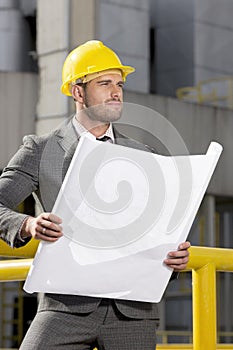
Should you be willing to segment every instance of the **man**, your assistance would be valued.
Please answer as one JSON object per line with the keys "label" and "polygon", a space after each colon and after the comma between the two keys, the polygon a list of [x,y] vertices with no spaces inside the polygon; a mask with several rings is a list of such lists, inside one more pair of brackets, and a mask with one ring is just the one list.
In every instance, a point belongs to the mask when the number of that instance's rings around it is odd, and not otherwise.
{"label": "man", "polygon": [[[48,242],[55,242],[63,235],[61,219],[50,213],[53,205],[81,134],[87,131],[95,138],[107,137],[107,142],[116,143],[146,151],[151,151],[147,147],[118,133],[112,123],[120,117],[123,98],[123,87],[126,76],[135,70],[131,67],[122,65],[117,55],[100,41],[89,41],[72,51],[66,59],[63,69],[63,83],[61,89],[64,94],[73,97],[76,107],[76,114],[65,124],[50,134],[42,137],[30,136],[24,138],[24,143],[5,169],[0,179],[0,219],[1,237],[12,246],[16,247],[27,243],[31,237]],[[156,304],[132,301],[94,298],[81,296],[53,294],[46,294],[41,297],[37,314],[20,348],[22,350],[62,349],[66,350],[79,349],[85,350],[94,348],[110,350],[128,350],[132,349],[144,350],[155,349],[156,343],[156,328],[158,324],[158,314]],[[32,192],[36,193],[42,205],[44,211],[35,218],[14,212],[13,209]],[[178,250],[169,253],[163,262],[178,272],[186,267],[188,260],[188,254],[189,242],[179,244]]]}

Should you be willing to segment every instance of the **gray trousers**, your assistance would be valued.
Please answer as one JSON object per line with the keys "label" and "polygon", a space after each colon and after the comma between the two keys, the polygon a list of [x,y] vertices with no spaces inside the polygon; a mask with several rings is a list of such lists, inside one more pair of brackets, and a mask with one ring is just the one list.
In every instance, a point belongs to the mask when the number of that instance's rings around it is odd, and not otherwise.
{"label": "gray trousers", "polygon": [[103,300],[96,310],[87,314],[77,314],[55,311],[42,311],[37,313],[20,347],[20,350],[91,350],[98,346],[98,350],[155,350],[156,346],[156,329],[158,324],[158,320],[148,320],[128,318],[120,313],[117,309],[114,303],[110,300]]}

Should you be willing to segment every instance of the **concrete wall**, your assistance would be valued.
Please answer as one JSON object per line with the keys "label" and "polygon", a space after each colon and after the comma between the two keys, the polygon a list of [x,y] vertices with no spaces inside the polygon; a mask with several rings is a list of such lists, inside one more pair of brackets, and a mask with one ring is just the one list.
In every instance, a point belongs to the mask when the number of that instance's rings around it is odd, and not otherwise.
{"label": "concrete wall", "polygon": [[81,0],[77,1],[75,0],[71,0],[70,9],[70,49],[72,49],[88,40],[96,39],[96,8],[97,4],[96,0]]}
{"label": "concrete wall", "polygon": [[20,0],[20,6],[21,10],[25,16],[30,16],[34,15],[36,10],[37,0]]}
{"label": "concrete wall", "polygon": [[193,81],[194,69],[193,60],[194,62],[194,27],[193,23],[194,19],[194,0],[150,0],[151,13],[150,22],[151,27],[155,30],[154,34],[154,38],[151,38],[152,42],[152,49],[154,58],[151,64],[151,90],[160,94],[172,96],[174,93],[175,89],[181,86],[192,85]]}
{"label": "concrete wall", "polygon": [[95,0],[49,0],[40,0],[37,4],[38,17],[37,18],[38,25],[37,30],[38,39],[37,44],[40,86],[39,97],[37,109],[38,121],[37,120],[36,130],[38,134],[44,133],[56,126],[73,111],[73,105],[68,98],[60,92],[60,87],[62,82],[61,75],[63,63],[69,51],[78,45],[88,40],[93,39],[95,30]]}
{"label": "concrete wall", "polygon": [[[210,194],[226,196],[233,196],[233,183],[232,179],[233,173],[233,140],[232,136],[233,124],[232,111],[225,109],[215,108],[182,102],[173,98],[169,98],[156,95],[146,95],[127,92],[124,97],[128,102],[146,106],[158,112],[169,120],[176,129],[184,141],[190,154],[202,154],[206,153],[208,146],[211,141],[217,141],[223,145],[224,150],[207,192]],[[165,127],[161,134],[161,138],[164,139],[169,143],[169,136]],[[156,134],[156,123],[150,125],[151,134]],[[131,135],[141,141],[141,135],[132,130]],[[153,139],[148,137],[147,142],[156,148],[157,144],[153,144]],[[146,127],[146,117],[144,122]]]}
{"label": "concrete wall", "polygon": [[7,163],[13,154],[15,153],[22,142],[22,139],[25,134],[35,133],[35,127],[36,107],[37,99],[37,75],[32,73],[9,73],[0,72],[0,104],[1,108],[0,113],[0,169],[2,169]]}
{"label": "concrete wall", "polygon": [[215,77],[229,75],[233,75],[233,63],[232,59],[233,49],[233,24],[232,20],[233,6],[233,2],[228,0],[195,0],[195,69],[195,84],[199,81]]}
{"label": "concrete wall", "polygon": [[33,43],[29,24],[24,17],[22,12],[19,6],[20,5],[19,1],[6,0],[0,2],[0,53],[1,51],[0,60],[0,71],[34,71],[34,63],[32,57],[29,52],[33,50]]}
{"label": "concrete wall", "polygon": [[51,125],[51,121],[55,119],[64,118],[67,113],[67,99],[60,93],[61,77],[61,72],[62,66],[69,49],[69,1],[67,2],[63,0],[50,0],[52,1],[39,0],[37,8],[37,20],[38,24],[37,31],[37,47],[39,71],[39,77],[40,81],[37,110],[38,119],[37,128],[38,133],[46,131],[46,124]]}
{"label": "concrete wall", "polygon": [[150,83],[149,78],[149,27],[150,5],[149,0],[99,0],[97,9],[96,10],[97,18],[96,37],[101,40],[107,45],[117,52],[124,64],[133,66],[136,68],[136,72],[129,76],[127,86],[129,90],[146,93],[149,92]]}
{"label": "concrete wall", "polygon": [[219,77],[232,75],[233,71],[233,63],[232,58],[233,48],[233,26],[232,22],[233,2],[228,0],[152,0],[150,1],[151,11],[150,24],[155,29],[154,48],[154,61],[152,62],[151,81],[151,87],[153,91],[162,95],[173,96],[177,87],[188,86],[192,86],[203,80]]}

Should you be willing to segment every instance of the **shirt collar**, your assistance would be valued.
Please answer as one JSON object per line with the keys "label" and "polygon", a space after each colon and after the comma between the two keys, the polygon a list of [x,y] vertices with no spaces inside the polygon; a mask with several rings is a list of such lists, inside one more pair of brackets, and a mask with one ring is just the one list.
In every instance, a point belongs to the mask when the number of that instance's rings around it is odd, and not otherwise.
{"label": "shirt collar", "polygon": [[[95,140],[96,138],[93,134],[88,131],[77,119],[75,115],[74,116],[72,122],[75,129],[78,135],[78,139],[85,134],[87,134],[87,135]],[[99,136],[99,138],[104,137],[102,136],[107,136],[111,138],[112,142],[115,143],[115,139],[113,131],[112,123],[111,122],[108,128],[104,134]]]}

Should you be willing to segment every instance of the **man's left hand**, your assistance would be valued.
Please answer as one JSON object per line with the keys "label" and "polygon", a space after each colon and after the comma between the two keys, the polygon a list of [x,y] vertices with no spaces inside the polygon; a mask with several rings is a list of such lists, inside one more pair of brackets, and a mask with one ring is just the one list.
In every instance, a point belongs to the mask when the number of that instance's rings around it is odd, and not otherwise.
{"label": "man's left hand", "polygon": [[191,245],[190,242],[186,241],[188,242],[181,243],[176,251],[172,251],[168,253],[167,259],[164,260],[164,263],[169,267],[175,270],[174,271],[174,272],[178,272],[185,269],[189,260],[189,254],[188,249],[189,249]]}

